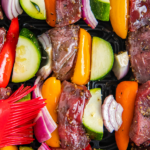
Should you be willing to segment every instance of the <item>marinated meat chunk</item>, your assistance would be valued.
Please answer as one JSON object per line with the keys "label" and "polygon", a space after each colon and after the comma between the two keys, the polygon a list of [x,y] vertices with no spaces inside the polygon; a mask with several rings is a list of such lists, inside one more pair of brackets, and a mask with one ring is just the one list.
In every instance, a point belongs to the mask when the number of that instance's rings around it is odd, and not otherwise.
{"label": "marinated meat chunk", "polygon": [[82,125],[82,118],[85,106],[88,102],[91,95],[90,93],[85,86],[78,86],[72,83],[70,83],[66,81],[65,80],[62,84],[62,91],[59,102],[58,111],[58,125],[59,123],[58,130],[61,143],[61,147],[64,149],[71,150],[81,150],[87,146],[89,142],[89,139]]}
{"label": "marinated meat chunk", "polygon": [[141,27],[149,24],[150,18],[150,0],[130,0],[130,12],[129,23],[129,27],[130,31],[135,31],[135,30],[140,28]]}
{"label": "marinated meat chunk", "polygon": [[140,83],[144,83],[150,79],[150,45],[150,27],[148,26],[144,27],[143,27],[138,30],[134,32],[130,32],[128,38],[127,46],[127,50],[129,51],[130,60],[132,69],[132,71],[136,79]]}
{"label": "marinated meat chunk", "polygon": [[11,94],[12,93],[11,88],[0,88],[0,100],[5,99],[7,99]]}
{"label": "marinated meat chunk", "polygon": [[52,69],[56,77],[61,80],[66,80],[70,79],[73,74],[74,67],[75,63],[77,50],[78,46],[78,38],[79,26],[71,25],[69,26],[67,26],[59,28],[54,28],[50,30],[49,31],[49,35],[51,38],[53,51],[52,52]]}
{"label": "marinated meat chunk", "polygon": [[[74,72],[74,68],[76,63],[76,56],[75,58],[76,54],[75,52],[72,57],[67,61],[61,69],[59,73],[59,74],[58,78],[56,74],[56,77],[63,81],[66,80],[70,79],[72,76]],[[68,69],[68,73],[67,71]]]}
{"label": "marinated meat chunk", "polygon": [[56,0],[56,25],[54,26],[58,27],[62,27],[67,25],[72,24],[78,21],[79,19],[80,21],[81,15],[81,0]]}
{"label": "marinated meat chunk", "polygon": [[134,116],[132,124],[130,128],[130,130],[129,135],[131,140],[138,146],[140,146],[140,144],[144,144],[146,146],[150,144],[150,81],[147,81],[147,82],[140,86],[136,97],[135,105]]}
{"label": "marinated meat chunk", "polygon": [[6,34],[6,30],[4,28],[0,28],[0,53],[2,49],[4,44]]}

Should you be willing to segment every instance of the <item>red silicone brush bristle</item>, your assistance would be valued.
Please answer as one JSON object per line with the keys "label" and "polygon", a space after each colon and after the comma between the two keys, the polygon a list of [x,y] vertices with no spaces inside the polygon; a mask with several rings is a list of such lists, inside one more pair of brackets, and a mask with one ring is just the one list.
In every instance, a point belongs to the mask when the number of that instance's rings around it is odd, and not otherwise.
{"label": "red silicone brush bristle", "polygon": [[0,108],[2,111],[2,113],[0,115],[0,148],[5,146],[14,145],[18,145],[27,144],[31,143],[34,139],[33,138],[33,128],[34,124],[33,121],[41,109],[42,108],[45,106],[45,100],[43,99],[38,98],[23,102],[15,103],[13,103],[17,101],[20,99],[25,96],[33,90],[34,90],[36,86],[32,87],[33,88],[27,87],[25,87],[25,89],[23,85],[21,87],[6,100],[1,100],[0,103]]}
{"label": "red silicone brush bristle", "polygon": [[22,84],[21,87],[7,99],[7,101],[12,103],[18,101],[19,100],[31,92],[36,88],[36,85],[34,85],[31,89],[30,86],[28,86],[24,88],[24,87]]}

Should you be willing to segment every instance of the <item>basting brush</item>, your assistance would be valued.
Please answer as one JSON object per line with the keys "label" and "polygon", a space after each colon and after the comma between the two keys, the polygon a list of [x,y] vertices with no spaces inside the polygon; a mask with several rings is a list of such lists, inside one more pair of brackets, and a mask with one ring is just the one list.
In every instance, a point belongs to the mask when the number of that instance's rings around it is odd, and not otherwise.
{"label": "basting brush", "polygon": [[36,85],[31,88],[32,87],[28,86],[24,88],[24,85],[20,85],[22,86],[7,99],[5,100],[0,100],[0,148],[3,147],[11,145],[18,145],[29,144],[34,140],[33,137],[33,128],[32,128],[34,125],[33,121],[40,111],[45,105],[45,99],[38,98],[23,102],[16,102],[25,96],[36,88]]}

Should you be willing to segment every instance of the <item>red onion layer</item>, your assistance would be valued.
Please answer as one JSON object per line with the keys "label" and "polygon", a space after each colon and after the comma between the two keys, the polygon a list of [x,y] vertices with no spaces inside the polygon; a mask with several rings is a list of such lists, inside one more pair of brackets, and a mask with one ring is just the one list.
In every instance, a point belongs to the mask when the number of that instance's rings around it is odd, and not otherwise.
{"label": "red onion layer", "polygon": [[118,130],[120,127],[122,123],[122,115],[123,109],[121,105],[115,101],[114,97],[112,96],[114,95],[110,95],[106,97],[102,106],[102,115],[104,122],[104,124],[108,131],[111,133],[115,130],[115,131],[119,131]]}
{"label": "red onion layer", "polygon": [[[45,79],[51,74],[52,70],[52,45],[51,40],[47,32],[45,33],[44,33],[38,37],[39,41],[40,41],[46,53],[47,53],[47,58],[48,56],[47,60],[48,60],[45,66],[44,66],[37,72],[37,76],[42,76],[43,79]],[[41,58],[44,59],[46,58]]]}
{"label": "red onion layer", "polygon": [[93,28],[93,29],[97,26],[98,22],[95,17],[91,9],[90,4],[90,0],[82,0],[82,6],[83,4],[82,11],[82,17],[83,19],[86,23],[88,25],[92,28]]}
{"label": "red onion layer", "polygon": [[37,149],[40,150],[51,150],[47,144],[46,143],[42,143],[42,145]]}
{"label": "red onion layer", "polygon": [[20,6],[19,1],[20,0],[1,0],[1,4],[4,11],[8,19],[11,20],[14,18],[18,17],[18,15],[20,15],[23,11]]}

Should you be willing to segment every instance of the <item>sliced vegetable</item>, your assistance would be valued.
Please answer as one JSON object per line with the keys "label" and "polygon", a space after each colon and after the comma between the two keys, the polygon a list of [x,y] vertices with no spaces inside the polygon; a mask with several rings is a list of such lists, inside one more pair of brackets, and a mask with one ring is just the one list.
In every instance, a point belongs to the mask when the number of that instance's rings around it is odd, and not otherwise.
{"label": "sliced vegetable", "polygon": [[89,101],[84,110],[84,113],[82,121],[85,128],[91,139],[100,140],[102,139],[103,135],[103,120],[101,112],[101,105],[102,101],[101,96],[101,89],[99,88],[94,88],[96,89],[91,89],[90,92],[92,96]]}
{"label": "sliced vegetable", "polygon": [[25,146],[19,146],[19,150],[35,150],[33,148]]}
{"label": "sliced vegetable", "polygon": [[16,50],[16,55],[14,67],[13,69],[12,82],[18,83],[19,82],[23,82],[28,80],[35,76],[40,66],[41,58],[41,54],[39,50],[31,40],[23,36],[19,36],[19,39]]}
{"label": "sliced vegetable", "polygon": [[32,97],[33,99],[39,97],[43,98],[42,95],[41,90],[43,83],[42,79],[41,81],[41,76],[38,76],[34,83],[34,85],[36,85],[37,86],[32,93]]}
{"label": "sliced vegetable", "polygon": [[[47,58],[43,58],[41,63],[42,67],[40,69],[37,74],[37,76],[41,76],[44,80],[45,79],[49,76],[52,71],[52,45],[51,40],[48,34],[49,33],[43,33],[43,34],[38,37],[38,38],[41,43],[43,47],[45,52],[46,52],[46,56],[45,57]],[[45,62],[46,60],[46,64]]]}
{"label": "sliced vegetable", "polygon": [[18,13],[15,7],[15,0],[12,0],[11,10],[14,17],[14,18],[18,17],[19,14]]}
{"label": "sliced vegetable", "polygon": [[30,0],[30,1],[38,11],[39,13],[40,11],[40,9],[38,5]]}
{"label": "sliced vegetable", "polygon": [[117,78],[119,80],[123,78],[128,73],[129,69],[129,57],[127,52],[123,52],[123,53],[116,55],[115,56],[114,65],[112,70]]}
{"label": "sliced vegetable", "polygon": [[4,11],[8,19],[12,20],[13,18],[17,18],[20,13],[21,15],[23,11],[20,6],[19,1],[20,0],[1,0],[1,4]]}
{"label": "sliced vegetable", "polygon": [[42,145],[37,149],[40,150],[51,150],[47,144],[46,143],[42,143]]}
{"label": "sliced vegetable", "polygon": [[43,107],[41,111],[42,111],[43,116],[47,127],[51,134],[57,127],[57,125],[56,124],[49,113],[47,107]]}
{"label": "sliced vegetable", "polygon": [[118,103],[116,110],[116,119],[117,123],[119,126],[120,127],[122,123],[122,117],[123,107],[119,104]]}
{"label": "sliced vegetable", "polygon": [[117,125],[116,114],[116,109],[118,104],[117,103],[114,99],[113,99],[109,107],[109,110],[110,122],[113,127],[115,131],[118,131],[119,127],[118,123]]}
{"label": "sliced vegetable", "polygon": [[115,130],[114,129],[110,121],[109,108],[111,104],[111,103],[113,100],[113,96],[110,96],[106,97],[102,106],[102,114],[104,122],[104,124],[108,131],[111,133]]}
{"label": "sliced vegetable", "polygon": [[110,7],[111,5],[110,14],[110,18],[111,24],[113,28],[113,29],[117,35],[124,39],[126,38],[128,30],[128,24],[129,8],[129,0],[110,0]]}
{"label": "sliced vegetable", "polygon": [[15,2],[16,9],[19,14],[22,14],[23,12],[22,8],[21,8],[19,0],[14,0]]}
{"label": "sliced vegetable", "polygon": [[82,11],[82,17],[83,19],[87,24],[88,25],[92,28],[93,28],[93,29],[97,26],[98,22],[95,17],[91,9],[90,2],[90,0],[82,0],[82,6],[83,4]]}
{"label": "sliced vegetable", "polygon": [[93,37],[92,48],[92,57],[91,72],[91,76],[90,80],[94,81],[95,80],[103,79],[111,70],[113,66],[114,58],[113,50],[109,42],[106,41],[98,37]]}
{"label": "sliced vegetable", "polygon": [[[57,127],[56,123],[54,121],[48,111],[46,106],[44,107],[43,107],[38,115],[34,121],[37,124],[34,127],[35,136],[40,143],[41,143],[49,139],[50,137],[51,139],[51,134]],[[35,98],[39,97],[43,98],[41,94],[41,88],[42,84],[41,77],[37,77],[37,79],[35,81],[34,85],[37,85],[36,89],[33,92],[33,98]],[[41,135],[42,133],[42,137]]]}
{"label": "sliced vegetable", "polygon": [[55,27],[56,21],[56,0],[43,0],[45,1],[46,13],[46,21],[50,26]]}
{"label": "sliced vegetable", "polygon": [[77,59],[74,72],[73,77],[71,79],[73,83],[80,85],[87,84],[90,78],[90,66],[91,66],[90,62],[91,56],[90,58],[91,54],[91,37],[89,33],[85,30],[81,28],[80,27],[79,37],[80,35],[79,45],[79,49],[77,55]]}
{"label": "sliced vegetable", "polygon": [[123,109],[121,105],[115,101],[114,97],[112,96],[114,95],[110,95],[106,97],[102,106],[102,114],[104,122],[104,124],[108,131],[112,133],[115,129],[117,132],[120,127],[122,123],[122,115]]}
{"label": "sliced vegetable", "polygon": [[22,102],[26,101],[31,100],[31,93],[28,94],[24,97],[18,101],[16,102]]}
{"label": "sliced vegetable", "polygon": [[[47,79],[44,83],[42,87],[42,94],[43,98],[47,99],[46,101],[47,105],[46,105],[49,112],[55,122],[57,122],[57,111],[56,111],[59,99],[59,98],[61,91],[61,82],[54,77],[51,77]],[[51,134],[53,136],[48,140],[46,142],[49,146],[54,147],[60,147],[60,143],[59,139],[58,128]]]}
{"label": "sliced vegetable", "polygon": [[124,81],[120,83],[119,83],[116,89],[116,101],[121,104],[124,110],[122,114],[122,120],[123,122],[121,126],[117,132],[115,132],[115,137],[117,145],[119,150],[126,150],[128,146],[129,140],[129,130],[132,122],[134,110],[134,105],[137,92],[138,88],[138,83],[134,81]]}
{"label": "sliced vegetable", "polygon": [[45,120],[41,111],[36,118],[34,122],[35,123],[34,128],[34,134],[35,136],[38,141],[38,142],[42,143],[42,142],[46,141],[46,140],[51,138],[51,134],[47,127],[46,122],[45,124]]}
{"label": "sliced vegetable", "polygon": [[7,147],[0,148],[0,150],[18,150],[18,147],[16,146],[5,146]]}
{"label": "sliced vegetable", "polygon": [[31,40],[35,45],[39,51],[40,53],[40,46],[37,38],[34,33],[26,28],[22,28],[21,32],[20,30],[20,35],[25,37]]}
{"label": "sliced vegetable", "polygon": [[23,9],[29,16],[33,18],[42,20],[46,20],[46,13],[45,4],[44,0],[20,0],[20,3]]}
{"label": "sliced vegetable", "polygon": [[19,25],[18,18],[14,18],[11,23],[9,29],[7,33],[6,40],[0,53],[0,87],[6,87],[8,85],[10,78],[11,74],[15,59],[16,47],[18,41],[19,33]]}
{"label": "sliced vegetable", "polygon": [[105,21],[109,21],[110,7],[110,0],[91,0],[90,2],[92,11],[95,17],[100,20]]}

